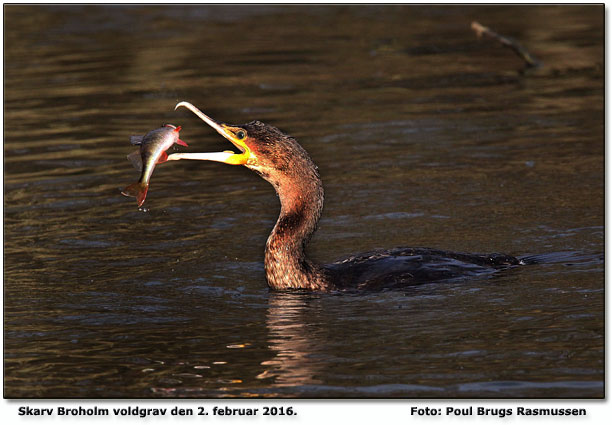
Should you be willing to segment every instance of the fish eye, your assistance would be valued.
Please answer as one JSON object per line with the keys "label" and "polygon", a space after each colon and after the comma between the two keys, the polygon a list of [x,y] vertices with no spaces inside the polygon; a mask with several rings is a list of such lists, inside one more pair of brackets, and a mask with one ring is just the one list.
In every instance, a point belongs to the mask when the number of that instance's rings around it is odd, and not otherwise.
{"label": "fish eye", "polygon": [[236,137],[240,140],[244,139],[246,136],[246,132],[241,130],[236,133]]}

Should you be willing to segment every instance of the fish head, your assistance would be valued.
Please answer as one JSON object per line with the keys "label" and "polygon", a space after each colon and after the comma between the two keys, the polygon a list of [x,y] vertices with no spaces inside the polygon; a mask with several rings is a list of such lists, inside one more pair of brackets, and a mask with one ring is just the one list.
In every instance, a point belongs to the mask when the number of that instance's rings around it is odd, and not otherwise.
{"label": "fish head", "polygon": [[162,128],[165,129],[171,129],[173,133],[173,136],[177,137],[174,143],[175,143],[179,145],[187,147],[188,146],[185,142],[180,139],[178,135],[182,128],[181,126],[176,126],[172,124],[162,124]]}

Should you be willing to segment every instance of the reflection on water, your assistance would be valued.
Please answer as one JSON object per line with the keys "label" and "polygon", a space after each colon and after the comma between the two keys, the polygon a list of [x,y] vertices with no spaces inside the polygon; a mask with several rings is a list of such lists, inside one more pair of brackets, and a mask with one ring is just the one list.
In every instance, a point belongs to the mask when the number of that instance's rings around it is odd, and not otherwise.
{"label": "reflection on water", "polygon": [[[599,397],[603,396],[603,8],[599,6],[482,7],[350,6],[27,6],[5,5],[4,176],[4,298],[5,396],[14,397]],[[303,144],[319,167],[326,190],[326,207],[309,253],[324,262],[376,248],[411,245],[470,252],[497,251],[540,260],[536,263],[483,279],[372,294],[342,296],[268,292],[263,271],[263,246],[280,207],[271,187],[247,169],[210,163],[170,163],[157,166],[142,212],[118,190],[138,177],[125,157],[131,150],[128,137],[169,122],[184,126],[181,135],[192,152],[232,148],[194,116],[172,110],[178,100],[189,100],[222,122],[239,123],[259,119],[287,131]],[[520,58],[489,40],[478,40],[470,29],[472,19],[517,39],[544,64],[538,71],[525,76]]]}
{"label": "reflection on water", "polygon": [[[317,361],[317,346],[319,342],[313,329],[303,316],[307,314],[316,314],[316,308],[310,301],[316,302],[316,298],[312,299],[313,296],[302,293],[279,293],[270,295],[266,325],[268,329],[270,347],[275,353],[275,358],[261,362],[266,368],[257,378],[262,379],[271,379],[273,387],[295,387],[313,385],[319,385],[324,383],[320,376],[321,370],[321,361]],[[293,393],[294,397],[300,393]]]}

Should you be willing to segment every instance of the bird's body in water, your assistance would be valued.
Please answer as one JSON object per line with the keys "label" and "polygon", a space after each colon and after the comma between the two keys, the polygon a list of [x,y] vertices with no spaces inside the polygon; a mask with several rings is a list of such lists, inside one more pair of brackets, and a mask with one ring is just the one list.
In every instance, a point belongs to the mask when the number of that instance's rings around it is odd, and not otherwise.
{"label": "bird's body in water", "polygon": [[281,209],[279,217],[267,241],[265,251],[265,271],[269,286],[274,290],[303,289],[318,291],[351,290],[375,290],[400,287],[477,275],[521,263],[517,258],[501,254],[482,255],[457,253],[425,248],[398,248],[361,254],[328,265],[319,265],[307,258],[305,251],[306,245],[316,229],[322,211],[324,195],[322,183],[316,166],[307,153],[296,140],[272,126],[256,121],[236,126],[231,126],[217,123],[188,102],[182,102],[176,105],[188,108],[234,144],[242,152],[192,153],[171,154],[167,160],[192,159],[217,161],[235,165],[244,165],[257,173],[274,187],[280,199]]}

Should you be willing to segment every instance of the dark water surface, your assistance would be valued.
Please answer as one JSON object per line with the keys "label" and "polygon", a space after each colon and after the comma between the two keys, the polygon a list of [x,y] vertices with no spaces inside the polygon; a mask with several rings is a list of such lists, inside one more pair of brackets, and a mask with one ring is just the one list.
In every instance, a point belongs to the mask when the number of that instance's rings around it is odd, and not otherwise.
{"label": "dark water surface", "polygon": [[[604,370],[604,232],[603,7],[296,7],[4,6],[4,396],[18,397],[602,397]],[[260,119],[296,136],[318,164],[326,189],[326,205],[320,227],[310,246],[311,256],[323,262],[379,247],[422,246],[459,251],[535,255],[543,263],[507,270],[492,277],[378,293],[339,295],[269,292],[263,272],[263,247],[280,209],[272,187],[246,168],[197,161],[162,164],[156,169],[143,211],[118,190],[138,178],[125,156],[133,150],[127,139],[168,122],[183,126],[182,136],[192,153],[230,149],[229,143],[187,111],[172,111],[177,101],[188,100],[218,120],[235,124]],[[545,65],[526,75],[520,58],[491,40],[478,40],[470,29],[472,19],[518,40]]]}

